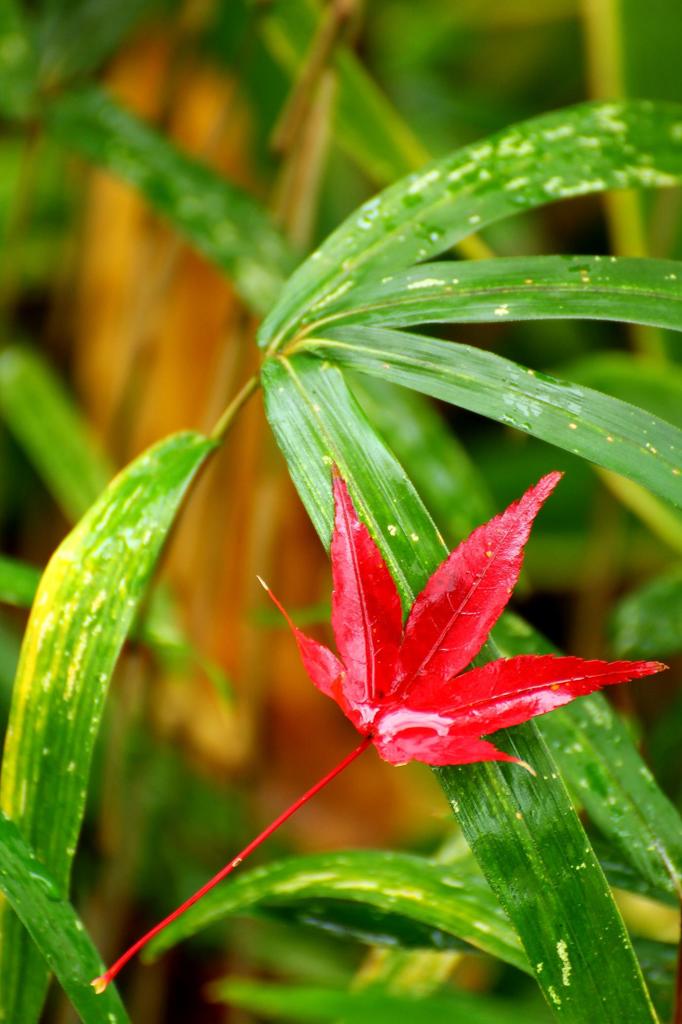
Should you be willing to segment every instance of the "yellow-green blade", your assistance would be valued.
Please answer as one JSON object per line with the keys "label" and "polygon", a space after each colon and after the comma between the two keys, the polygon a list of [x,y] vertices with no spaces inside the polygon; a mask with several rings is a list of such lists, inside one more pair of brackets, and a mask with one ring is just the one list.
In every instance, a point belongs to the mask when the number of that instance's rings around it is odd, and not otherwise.
{"label": "yellow-green blade", "polygon": [[[66,894],[84,809],[92,751],[112,672],[182,498],[213,443],[197,433],[182,433],[168,438],[139,457],[117,477],[55,552],[42,577],[27,627],[14,688],[0,781],[0,805],[52,876],[60,897]],[[46,970],[17,919],[4,907],[0,923],[0,1020],[30,1022],[37,1018],[44,996]]]}

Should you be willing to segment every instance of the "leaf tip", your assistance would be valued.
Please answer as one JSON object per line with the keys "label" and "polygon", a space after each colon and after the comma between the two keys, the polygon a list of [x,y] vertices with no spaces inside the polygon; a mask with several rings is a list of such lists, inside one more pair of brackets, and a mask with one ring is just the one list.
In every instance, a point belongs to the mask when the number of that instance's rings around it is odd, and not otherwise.
{"label": "leaf tip", "polygon": [[668,670],[669,666],[667,664],[657,661],[637,661],[633,662],[622,662],[623,666],[628,673],[628,678],[632,679],[644,677],[659,673]]}
{"label": "leaf tip", "polygon": [[340,472],[337,465],[333,463],[331,474],[333,495],[337,503],[344,498],[350,497],[347,483],[346,482]]}
{"label": "leaf tip", "polygon": [[565,475],[563,471],[554,470],[540,478],[538,482],[535,486],[534,490],[540,492],[544,498],[548,497]]}

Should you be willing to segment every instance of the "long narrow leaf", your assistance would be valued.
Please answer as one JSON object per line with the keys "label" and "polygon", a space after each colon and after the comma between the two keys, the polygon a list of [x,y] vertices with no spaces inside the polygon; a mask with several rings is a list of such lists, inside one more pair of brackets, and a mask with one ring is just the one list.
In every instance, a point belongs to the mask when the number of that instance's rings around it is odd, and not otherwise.
{"label": "long narrow leaf", "polygon": [[[537,725],[561,768],[562,774],[591,819],[622,855],[654,889],[674,894],[682,890],[682,824],[679,813],[662,791],[634,745],[628,730],[602,694],[593,694],[539,720]],[[495,642],[502,655],[537,654],[553,650],[549,642],[516,617],[508,613],[494,629]]]}
{"label": "long narrow leaf", "polygon": [[374,378],[359,375],[352,383],[352,390],[369,419],[407,470],[417,489],[450,543],[459,542],[479,524],[491,518],[494,513],[492,501],[480,474],[467,453],[430,400],[419,394]]}
{"label": "long narrow leaf", "polygon": [[[553,1010],[566,1021],[656,1020],[632,949],[602,873],[549,754],[532,722],[505,734],[496,734],[496,741],[536,768],[538,780],[518,768],[489,764],[439,770],[438,776],[483,871],[518,932],[539,984]],[[363,417],[337,368],[299,356],[291,360],[268,360],[263,371],[268,416],[296,484],[324,541],[329,539],[332,510],[328,463],[335,462],[348,482],[355,505],[372,532],[408,601],[443,558],[444,549],[429,517],[403,471]]]}
{"label": "long narrow leaf", "polygon": [[[91,756],[112,672],[183,496],[213,443],[195,432],[174,435],[141,456],[111,482],[110,486],[55,552],[42,578],[25,635],[14,691],[2,766],[0,805],[51,874],[60,896],[67,892],[71,866],[83,816]],[[20,923],[5,909],[0,924],[0,1018],[29,1024],[37,1018],[42,1002],[46,977],[42,962],[32,953]]]}
{"label": "long narrow leaf", "polygon": [[155,210],[163,216],[213,262],[231,275],[239,291],[256,311],[263,312],[269,309],[292,262],[287,246],[257,202],[205,166],[187,156],[100,90],[92,88],[63,96],[48,109],[47,120],[49,131],[69,149],[113,173],[136,187]]}
{"label": "long narrow leaf", "polygon": [[615,188],[667,186],[682,183],[682,105],[643,102],[589,103],[531,119],[438,160],[392,186],[354,212],[293,275],[261,329],[260,344],[274,352],[303,326],[325,315],[326,306],[364,282],[429,259],[450,248],[454,243],[485,226],[512,214],[561,199]]}
{"label": "long narrow leaf", "polygon": [[395,995],[379,990],[350,991],[308,987],[275,985],[238,979],[228,979],[214,985],[211,990],[220,1000],[269,1018],[291,1020],[301,1024],[306,1021],[334,1021],[343,1024],[393,1024],[396,1020],[404,1024],[431,1024],[435,1021],[465,1021],[469,1024],[516,1024],[521,1013],[526,1024],[540,1024],[548,1019],[540,1009],[520,1008],[518,1004],[450,990],[446,993],[427,997]]}
{"label": "long narrow leaf", "polygon": [[456,865],[439,865],[422,858],[400,853],[377,851],[350,851],[284,859],[235,877],[230,883],[214,890],[173,923],[152,942],[151,950],[155,954],[227,915],[241,914],[263,909],[300,905],[305,913],[322,918],[324,911],[315,912],[315,907],[336,901],[352,902],[359,908],[355,920],[361,932],[363,912],[367,921],[363,929],[367,935],[380,931],[371,915],[376,911],[409,921],[417,934],[436,933],[430,941],[424,936],[424,944],[442,947],[448,939],[466,943],[527,971],[528,965],[516,935],[485,880],[478,874],[466,869],[459,874]]}
{"label": "long narrow leaf", "polygon": [[103,970],[101,960],[71,904],[61,896],[59,888],[26,844],[14,823],[0,813],[0,889],[28,932],[50,969],[54,972],[82,1022],[86,1024],[126,1024],[128,1018],[113,985],[101,998],[94,993],[89,980]]}
{"label": "long narrow leaf", "polygon": [[322,317],[315,322],[315,333],[328,324],[345,323],[387,326],[404,326],[430,322],[502,322],[512,320],[579,318],[609,320],[648,324],[682,330],[682,263],[672,261],[591,256],[542,256],[472,261],[447,261],[424,264],[365,284],[326,306]]}
{"label": "long narrow leaf", "polygon": [[[351,496],[358,514],[369,527],[395,580],[407,611],[447,551],[446,545],[404,474],[397,475],[394,458],[369,425],[350,394],[337,367],[302,355],[290,360],[267,360],[263,369],[266,411],[277,440],[286,456],[290,472],[316,529],[326,547],[330,545],[333,521],[331,466],[337,463],[345,480],[351,481]],[[363,428],[361,436],[352,444],[351,425],[355,436]],[[352,487],[356,477],[362,481],[362,489]]]}
{"label": "long narrow leaf", "polygon": [[383,328],[338,327],[330,331],[331,340],[301,342],[301,346],[344,365],[422,392],[507,424],[630,478],[674,504],[682,507],[682,430],[642,410],[604,394],[527,369],[498,355],[465,345]]}
{"label": "long narrow leaf", "polygon": [[12,347],[5,350],[0,357],[0,413],[25,450],[68,518],[74,520],[80,517],[103,490],[112,475],[112,471],[58,379],[38,355],[25,348]]}

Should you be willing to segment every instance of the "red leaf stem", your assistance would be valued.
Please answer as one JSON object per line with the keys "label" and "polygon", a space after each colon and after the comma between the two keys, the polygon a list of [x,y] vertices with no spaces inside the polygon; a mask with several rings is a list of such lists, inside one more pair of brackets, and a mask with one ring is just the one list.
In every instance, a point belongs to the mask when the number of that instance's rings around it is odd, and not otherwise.
{"label": "red leaf stem", "polygon": [[370,746],[372,737],[366,737],[359,745],[329,772],[309,789],[274,820],[236,856],[205,884],[171,913],[146,933],[131,946],[100,976],[90,983],[98,994],[102,993],[126,963],[136,955],[146,944],[199,900],[225,878],[246,859],[271,835],[276,831],[305,804],[344,770]]}

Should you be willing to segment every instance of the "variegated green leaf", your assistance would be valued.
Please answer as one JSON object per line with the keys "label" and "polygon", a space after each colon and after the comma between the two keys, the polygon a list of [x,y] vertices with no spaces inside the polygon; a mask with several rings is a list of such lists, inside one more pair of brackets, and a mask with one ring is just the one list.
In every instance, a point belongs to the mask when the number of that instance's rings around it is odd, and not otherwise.
{"label": "variegated green leaf", "polygon": [[[412,925],[413,944],[438,947],[465,943],[525,970],[529,969],[517,937],[485,880],[467,864],[460,872],[457,865],[440,865],[419,857],[401,853],[377,851],[352,851],[284,859],[235,877],[227,884],[215,889],[153,940],[152,952],[157,953],[225,916],[294,907],[302,918],[334,921],[334,904],[354,905],[353,930],[371,942],[387,929],[386,942],[404,920]],[[403,935],[411,930],[403,925]]]}
{"label": "variegated green leaf", "polygon": [[59,888],[26,844],[14,823],[0,813],[0,890],[24,926],[48,966],[55,974],[83,1024],[126,1024],[128,1018],[113,985],[102,997],[96,995],[89,981],[102,972],[101,960],[71,904],[60,895]]}
{"label": "variegated green leaf", "polygon": [[[67,894],[71,866],[83,815],[92,752],[111,675],[183,496],[214,443],[194,432],[174,435],[142,455],[112,481],[108,488],[55,552],[41,580],[24,639],[14,691],[2,765],[0,805],[49,872],[60,896]],[[33,1022],[42,1004],[46,971],[19,923],[5,906],[0,923],[0,1020]]]}
{"label": "variegated green leaf", "polygon": [[669,186],[682,183],[682,104],[634,102],[592,103],[561,110],[515,125],[428,165],[382,192],[353,213],[293,274],[260,331],[260,344],[271,352],[281,349],[288,341],[326,315],[326,308],[343,296],[350,305],[354,288],[434,257],[463,238],[504,217],[565,198],[618,188]]}

